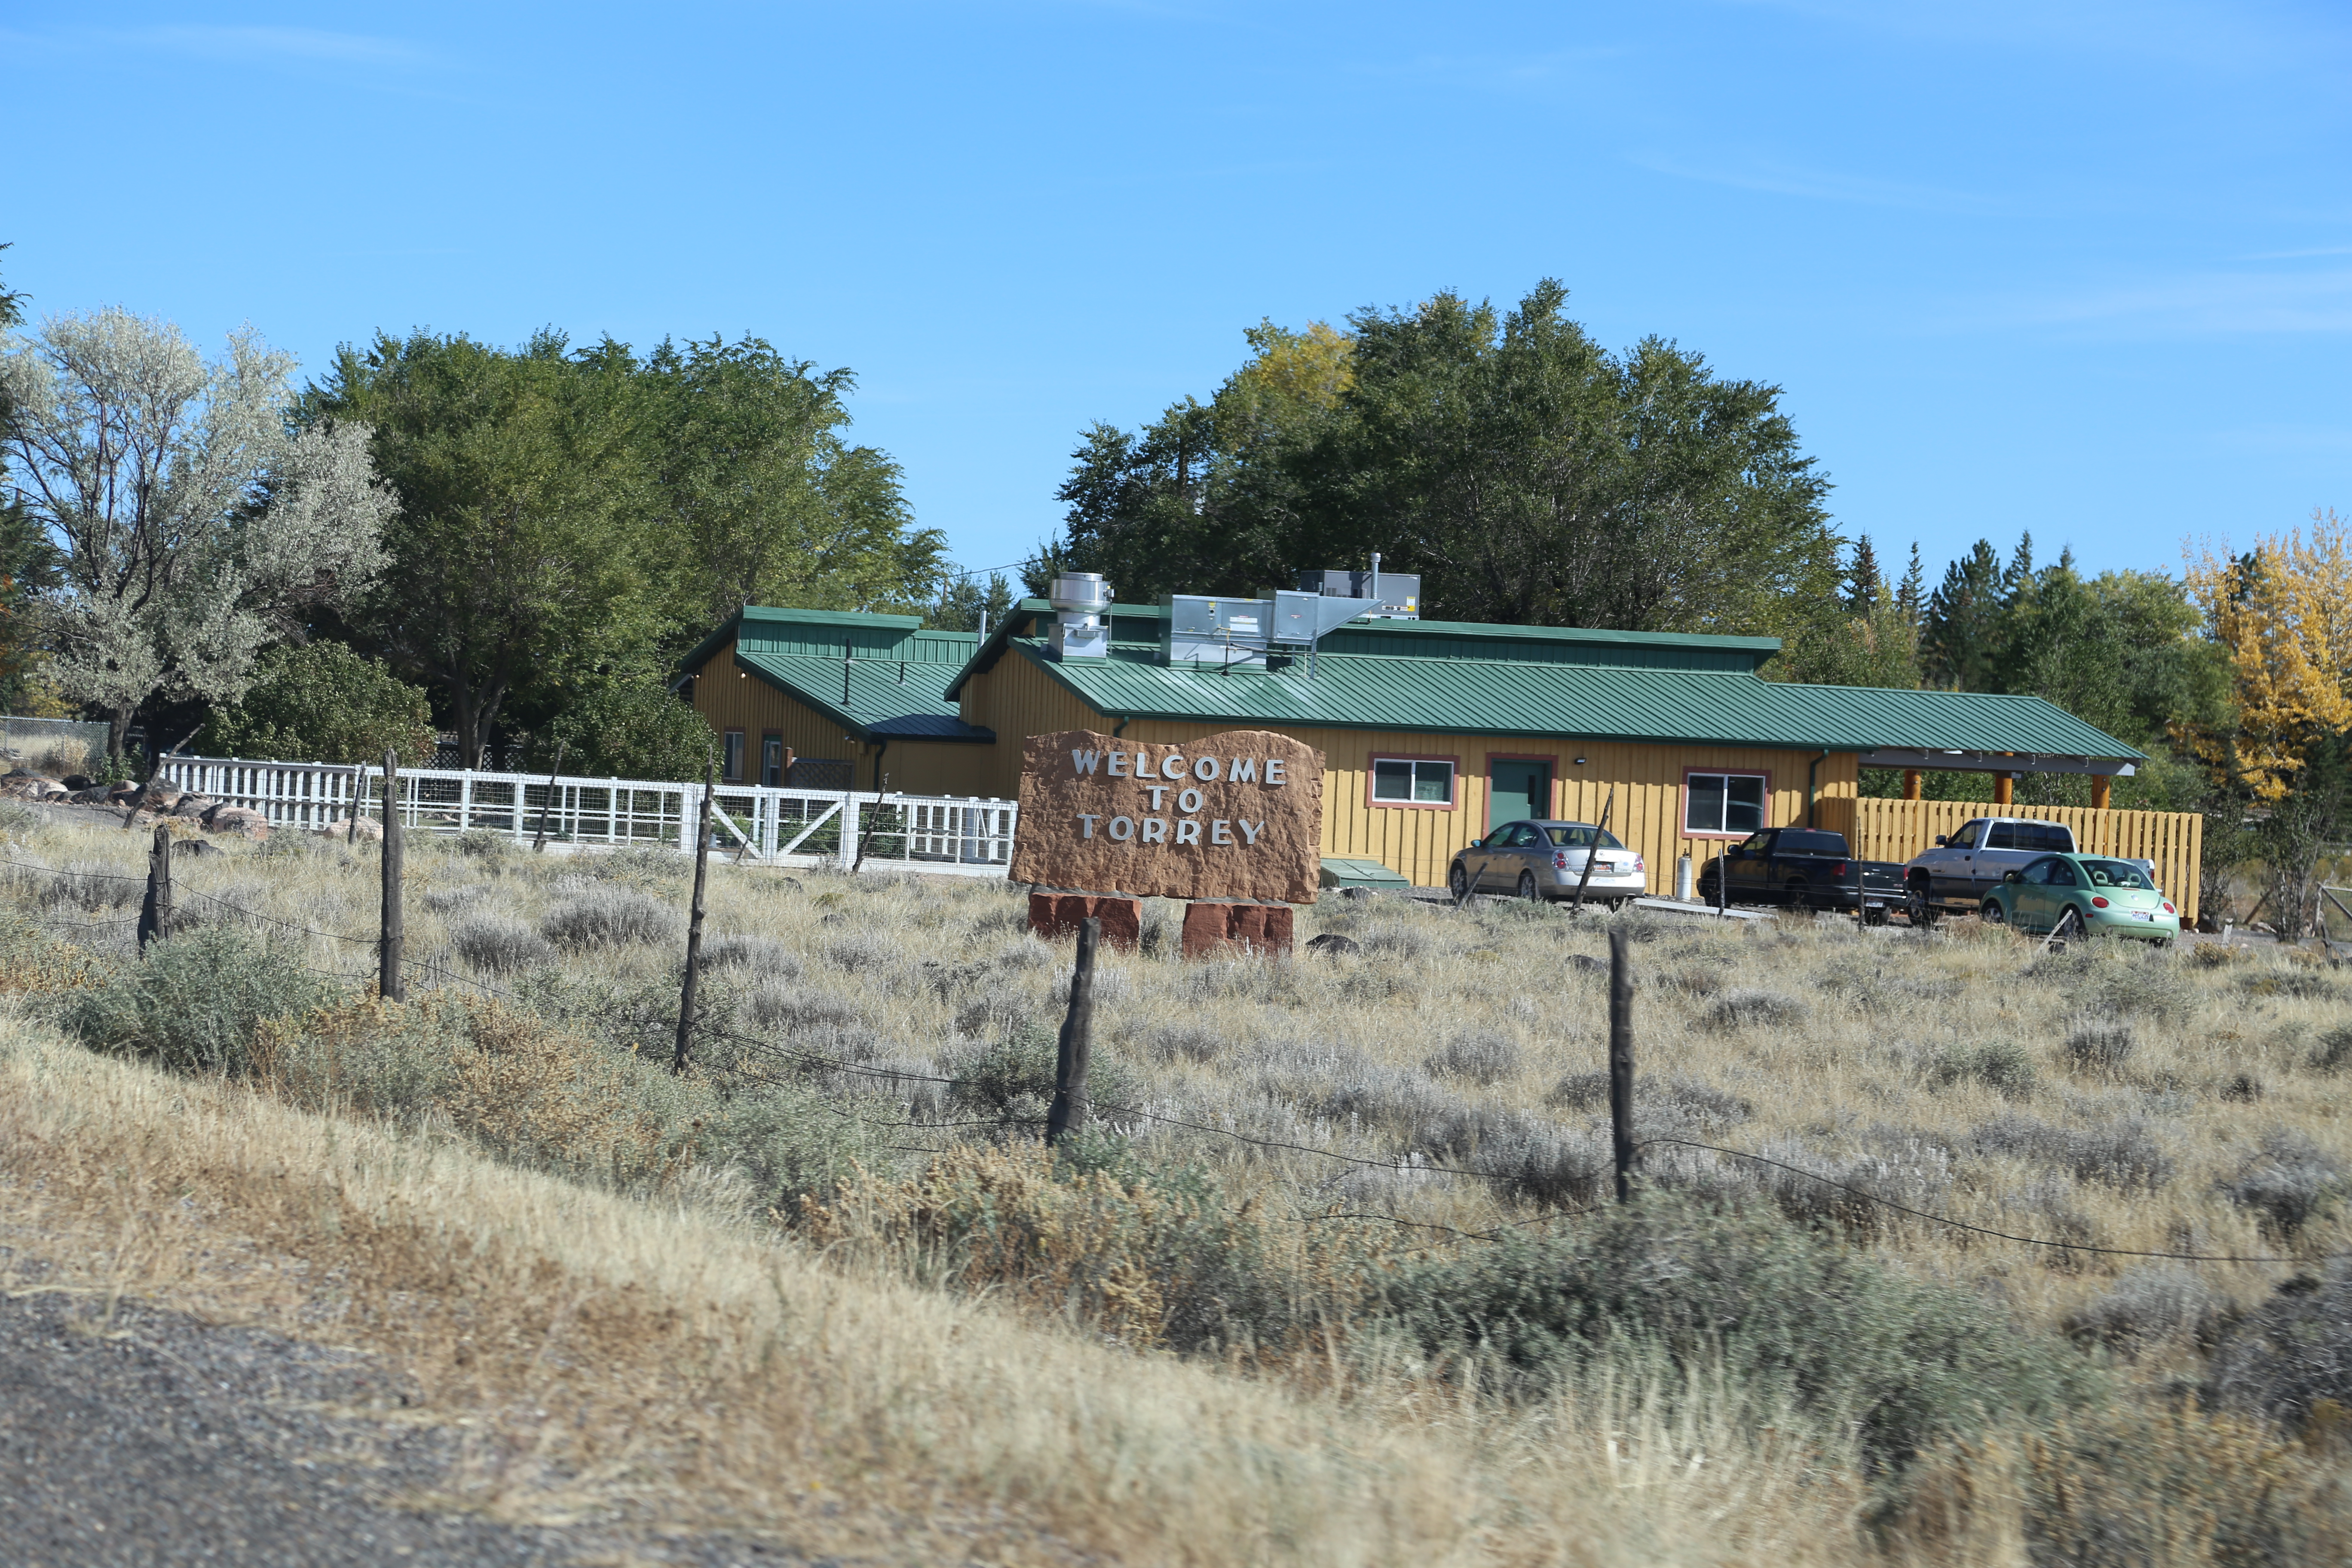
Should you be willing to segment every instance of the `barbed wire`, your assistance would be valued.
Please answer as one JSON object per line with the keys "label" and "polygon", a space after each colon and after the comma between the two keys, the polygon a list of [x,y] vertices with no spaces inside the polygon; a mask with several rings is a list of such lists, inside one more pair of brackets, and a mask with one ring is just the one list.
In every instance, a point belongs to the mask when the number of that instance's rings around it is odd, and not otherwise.
{"label": "barbed wire", "polygon": [[[1853,1184],[1761,1154],[1684,1139],[1654,1138],[1640,1141],[1634,1148],[1684,1147],[1771,1167],[1934,1225],[2011,1243],[2065,1252],[2198,1263],[2300,1266],[2352,1257],[2352,1252],[2305,1257],[2223,1254],[2112,1247],[2006,1232],[1914,1207]],[[1097,1103],[1092,1108],[1108,1117],[1150,1121],[1262,1148],[1306,1154],[1363,1168],[1448,1174],[1507,1184],[1522,1179],[1514,1173],[1359,1156],[1286,1140],[1265,1138],[1132,1106]],[[919,1082],[948,1088],[994,1088],[979,1080],[887,1068],[764,1040],[728,1029],[705,1027],[705,1038],[728,1041],[772,1057],[895,1083]],[[1391,1215],[1346,1213],[1298,1217],[1302,1224],[1342,1219],[1376,1220],[1405,1227],[1445,1230],[1465,1239],[1491,1240],[1507,1231],[1599,1212],[1603,1204],[1556,1210],[1481,1232]],[[887,1124],[840,1113],[844,1118],[877,1131],[946,1131],[972,1127],[1024,1127],[1041,1125],[1042,1119],[1004,1116],[956,1122],[910,1121]],[[374,940],[326,931],[255,911],[191,888],[186,893],[246,918],[330,941],[373,946]],[[422,971],[509,1001],[520,1001],[514,993],[448,969],[435,960],[404,960],[404,972]],[[144,883],[142,877],[54,868],[2,858],[0,864],[68,880],[86,879]],[[85,922],[35,916],[37,921],[90,931],[138,924],[140,918]],[[939,1156],[951,1150],[889,1144],[894,1151]],[[364,980],[366,974],[302,966],[312,972],[347,980]],[[663,1021],[624,1019],[621,1023],[649,1033]]]}

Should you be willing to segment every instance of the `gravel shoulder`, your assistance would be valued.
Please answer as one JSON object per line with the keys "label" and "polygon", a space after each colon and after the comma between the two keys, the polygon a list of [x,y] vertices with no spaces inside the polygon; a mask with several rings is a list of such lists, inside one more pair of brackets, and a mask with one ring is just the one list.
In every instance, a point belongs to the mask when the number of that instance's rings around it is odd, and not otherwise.
{"label": "gravel shoulder", "polygon": [[254,1567],[370,1563],[503,1565],[805,1563],[811,1560],[761,1542],[626,1537],[593,1527],[531,1528],[436,1510],[423,1503],[464,1460],[460,1433],[411,1415],[415,1391],[383,1359],[144,1306],[47,1289],[35,1279],[0,1300],[0,1557],[17,1568],[231,1563]]}

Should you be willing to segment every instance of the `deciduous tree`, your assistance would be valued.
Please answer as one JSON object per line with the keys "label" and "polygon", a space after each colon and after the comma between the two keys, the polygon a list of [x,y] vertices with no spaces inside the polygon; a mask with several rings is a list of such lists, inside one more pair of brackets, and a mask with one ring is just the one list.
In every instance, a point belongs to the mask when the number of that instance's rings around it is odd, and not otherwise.
{"label": "deciduous tree", "polygon": [[1445,293],[1408,310],[1358,312],[1347,331],[1253,330],[1253,357],[1207,406],[1185,400],[1136,436],[1100,425],[1088,431],[1061,496],[1070,506],[1064,533],[1044,555],[1070,567],[1106,571],[1130,598],[1170,589],[1220,593],[1279,581],[1306,567],[1356,564],[1378,549],[1394,570],[1423,574],[1424,611],[1459,618],[1649,629],[1776,631],[1795,601],[1836,591],[1836,542],[1821,505],[1828,486],[1800,450],[1771,385],[1718,378],[1699,357],[1654,338],[1619,356],[1603,350],[1565,314],[1566,289],[1548,279],[1507,313]]}
{"label": "deciduous tree", "polygon": [[305,418],[362,421],[372,428],[374,463],[400,495],[401,514],[383,540],[393,568],[347,619],[353,642],[439,694],[465,756],[478,757],[516,692],[589,680],[616,658],[626,658],[657,641],[672,617],[645,521],[647,479],[636,432],[626,352],[571,357],[562,339],[545,334],[512,353],[463,338],[418,333],[403,340],[381,335],[364,350],[343,348],[330,376],[305,394]]}
{"label": "deciduous tree", "polygon": [[216,709],[197,741],[201,752],[211,755],[353,763],[379,762],[387,747],[411,762],[432,757],[435,742],[429,700],[424,689],[399,680],[381,661],[362,658],[343,644],[320,638],[304,645],[281,645],[262,653],[250,685],[238,701]]}
{"label": "deciduous tree", "polygon": [[363,589],[380,566],[379,534],[394,503],[370,467],[364,425],[331,419],[298,431],[289,426],[291,358],[268,350],[250,329],[232,334],[226,357],[207,363],[176,326],[112,309],[51,318],[29,339],[10,339],[0,358],[14,496],[61,549],[60,584],[48,608],[55,676],[68,696],[110,712],[111,754],[119,758],[132,717],[157,694],[233,702],[243,691],[265,643],[299,631],[303,616]]}

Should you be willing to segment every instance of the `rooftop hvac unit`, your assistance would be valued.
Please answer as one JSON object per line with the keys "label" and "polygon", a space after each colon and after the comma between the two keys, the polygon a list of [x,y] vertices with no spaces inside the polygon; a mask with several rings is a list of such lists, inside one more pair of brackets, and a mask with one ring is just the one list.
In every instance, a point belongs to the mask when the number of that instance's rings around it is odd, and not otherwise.
{"label": "rooftop hvac unit", "polygon": [[1330,570],[1302,572],[1299,590],[1335,598],[1370,599],[1375,607],[1358,613],[1370,617],[1418,619],[1422,579],[1418,574],[1383,573],[1381,568],[1381,555],[1373,553],[1370,571]]}
{"label": "rooftop hvac unit", "polygon": [[1049,600],[1057,616],[1048,636],[1048,654],[1055,659],[1107,658],[1109,640],[1108,616],[1116,594],[1102,574],[1091,573],[1066,573],[1052,581]]}
{"label": "rooftop hvac unit", "polygon": [[1199,595],[1168,595],[1161,601],[1167,612],[1162,653],[1169,663],[1213,664],[1223,668],[1235,665],[1264,666],[1273,630],[1276,605],[1273,600]]}

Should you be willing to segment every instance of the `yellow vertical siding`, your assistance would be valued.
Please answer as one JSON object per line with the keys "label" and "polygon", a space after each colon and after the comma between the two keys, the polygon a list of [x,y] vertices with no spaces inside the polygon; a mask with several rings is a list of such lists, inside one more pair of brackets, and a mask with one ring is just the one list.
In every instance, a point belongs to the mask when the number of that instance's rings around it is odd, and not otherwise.
{"label": "yellow vertical siding", "polygon": [[[1443,886],[1452,854],[1486,833],[1489,757],[1548,758],[1553,763],[1554,812],[1562,817],[1595,821],[1613,784],[1611,831],[1644,856],[1652,892],[1672,893],[1679,856],[1691,854],[1696,865],[1716,852],[1720,840],[1690,838],[1682,829],[1682,787],[1686,770],[1709,768],[1769,774],[1768,826],[1801,825],[1805,818],[1808,771],[1819,751],[1572,741],[1548,736],[1444,735],[1282,725],[1135,720],[1124,731],[1124,738],[1167,745],[1239,727],[1269,728],[1316,747],[1325,757],[1324,854],[1379,860],[1421,886]],[[955,792],[1017,795],[1023,736],[1071,728],[1113,729],[1116,718],[1097,712],[1016,653],[1008,653],[992,670],[971,678],[962,694],[965,721],[992,728],[1000,738],[987,768],[988,786],[968,785]],[[1368,776],[1375,755],[1451,756],[1459,767],[1456,800],[1451,810],[1370,804]],[[1815,818],[1821,826],[1841,829],[1851,820],[1858,777],[1856,754],[1833,752],[1819,763]]]}
{"label": "yellow vertical siding", "polygon": [[[1078,728],[1110,731],[1117,721],[1099,712],[1052,679],[1016,651],[1008,648],[992,669],[969,679],[960,695],[961,716],[966,723],[992,730],[998,739],[993,746],[970,748],[978,754],[969,763],[971,784],[953,792],[1017,800],[1025,737]],[[1127,734],[1138,733],[1131,725]]]}

